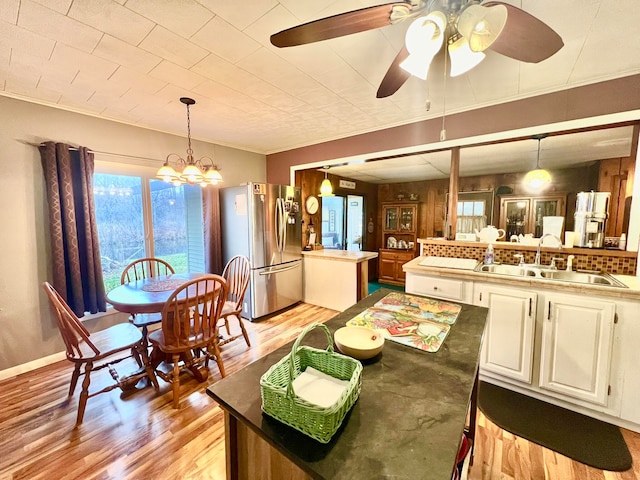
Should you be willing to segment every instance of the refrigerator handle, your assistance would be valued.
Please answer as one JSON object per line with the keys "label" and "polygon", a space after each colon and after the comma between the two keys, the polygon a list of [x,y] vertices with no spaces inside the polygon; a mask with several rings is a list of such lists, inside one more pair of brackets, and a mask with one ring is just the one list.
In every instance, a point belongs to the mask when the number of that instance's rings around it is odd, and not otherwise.
{"label": "refrigerator handle", "polygon": [[266,272],[259,272],[259,276],[264,276],[268,275],[275,274],[301,267],[299,262],[294,265],[289,266],[282,268],[281,268],[274,270],[270,270]]}
{"label": "refrigerator handle", "polygon": [[276,244],[276,247],[279,253],[281,250],[281,246],[280,223],[280,198],[276,198],[274,213],[274,232]]}

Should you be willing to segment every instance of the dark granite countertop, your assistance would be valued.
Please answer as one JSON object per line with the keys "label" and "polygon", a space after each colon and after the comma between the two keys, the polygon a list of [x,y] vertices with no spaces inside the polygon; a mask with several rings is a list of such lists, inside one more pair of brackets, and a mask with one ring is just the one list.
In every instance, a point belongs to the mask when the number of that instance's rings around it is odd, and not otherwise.
{"label": "dark granite countertop", "polygon": [[[363,364],[362,390],[358,400],[330,442],[324,445],[261,413],[260,378],[268,368],[291,351],[292,342],[208,387],[206,392],[232,415],[248,426],[311,476],[320,479],[450,479],[464,426],[478,365],[481,340],[488,312],[486,308],[462,304],[462,311],[438,353],[428,353],[387,341],[381,354]],[[332,333],[363,310],[371,306],[392,290],[381,289],[325,323]],[[326,336],[316,328],[305,337],[303,344],[326,349]]]}

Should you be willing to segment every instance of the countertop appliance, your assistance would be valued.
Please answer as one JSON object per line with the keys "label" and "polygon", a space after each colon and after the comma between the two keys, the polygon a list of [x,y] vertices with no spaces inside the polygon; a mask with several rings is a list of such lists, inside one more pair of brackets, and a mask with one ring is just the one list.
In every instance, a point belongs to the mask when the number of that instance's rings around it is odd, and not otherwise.
{"label": "countertop appliance", "polygon": [[607,192],[592,192],[581,192],[577,194],[576,209],[574,216],[575,221],[574,230],[574,246],[578,247],[597,248],[604,248],[606,222],[608,215],[609,202],[611,193]]}
{"label": "countertop appliance", "polygon": [[302,271],[300,189],[292,186],[261,183],[249,183],[245,185],[220,189],[220,197],[223,262],[227,262],[234,256],[240,254],[245,255],[251,260],[251,274],[242,312],[242,316],[252,321],[294,304],[302,300]]}

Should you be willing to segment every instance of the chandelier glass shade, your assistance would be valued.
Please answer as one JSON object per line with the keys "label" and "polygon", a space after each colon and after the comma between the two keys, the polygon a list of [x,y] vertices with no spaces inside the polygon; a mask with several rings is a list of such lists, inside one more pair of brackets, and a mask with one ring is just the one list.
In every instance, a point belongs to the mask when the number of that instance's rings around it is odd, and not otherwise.
{"label": "chandelier glass shade", "polygon": [[544,135],[535,137],[538,141],[538,146],[536,168],[528,172],[523,179],[523,183],[526,188],[530,190],[542,190],[549,186],[552,180],[551,174],[545,169],[541,169],[539,165],[540,157],[540,142]]}
{"label": "chandelier glass shade", "polygon": [[189,109],[190,105],[196,104],[194,99],[183,97],[179,100],[186,105],[187,113],[188,146],[186,160],[179,155],[174,153],[169,154],[161,168],[156,172],[156,177],[176,186],[187,184],[193,185],[198,184],[205,188],[208,185],[216,185],[223,180],[216,165],[210,157],[203,157],[198,160],[194,160],[191,144],[190,121],[190,113]]}

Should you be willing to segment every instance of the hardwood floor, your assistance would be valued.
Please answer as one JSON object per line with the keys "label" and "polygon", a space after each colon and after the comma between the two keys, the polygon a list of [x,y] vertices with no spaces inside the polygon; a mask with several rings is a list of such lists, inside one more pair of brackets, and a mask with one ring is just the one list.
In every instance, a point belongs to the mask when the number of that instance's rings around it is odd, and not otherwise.
{"label": "hardwood floor", "polygon": [[[205,392],[206,385],[221,377],[214,362],[207,383],[199,383],[183,373],[181,403],[178,411],[171,407],[171,386],[160,380],[160,394],[148,387],[124,397],[116,390],[89,399],[82,427],[74,429],[79,391],[67,403],[67,394],[72,365],[64,361],[0,382],[0,479],[205,479],[221,480],[225,478],[224,428],[222,411]],[[640,434],[622,430],[634,460],[633,469],[626,472],[609,472],[593,469],[502,430],[479,413],[474,465],[469,472],[469,479],[605,479],[640,480]],[[305,325],[314,321],[324,322],[338,312],[304,304],[261,322],[245,323],[253,346],[249,350],[242,339],[224,347],[223,354],[227,374],[231,374],[244,366],[296,337]],[[96,387],[108,372],[99,372],[91,382]]]}

